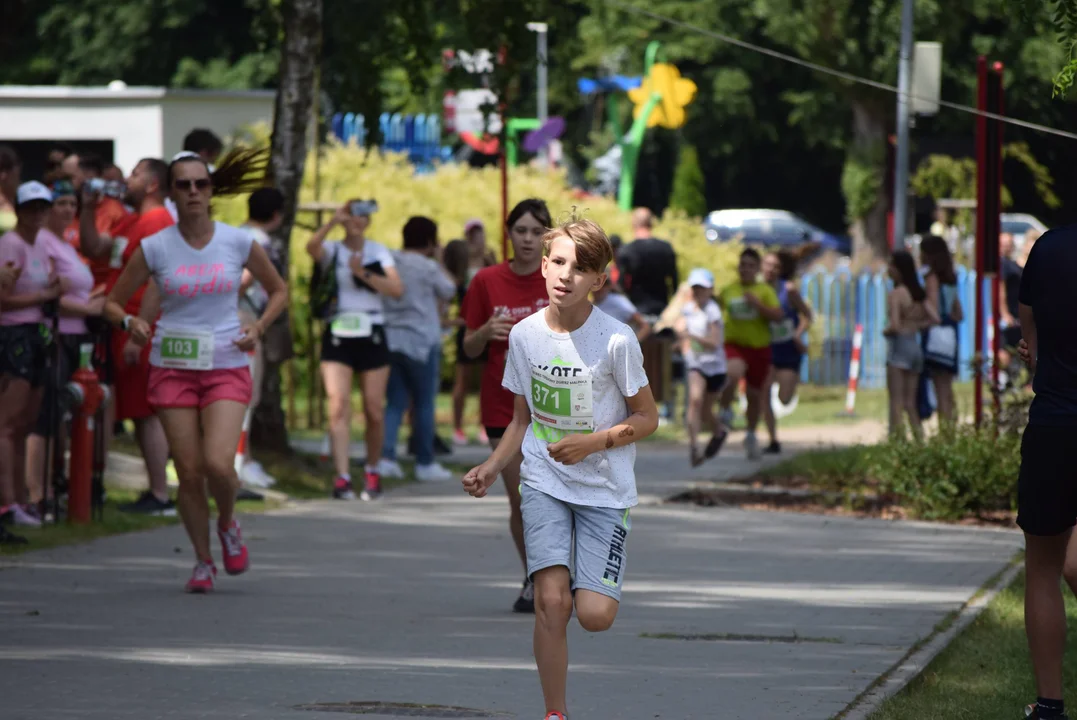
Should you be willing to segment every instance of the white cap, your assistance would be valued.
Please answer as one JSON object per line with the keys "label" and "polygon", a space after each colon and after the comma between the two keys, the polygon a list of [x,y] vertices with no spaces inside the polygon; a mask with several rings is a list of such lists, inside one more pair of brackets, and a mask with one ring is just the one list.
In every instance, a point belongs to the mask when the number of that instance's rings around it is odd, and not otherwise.
{"label": "white cap", "polygon": [[213,174],[216,169],[213,165],[205,161],[199,154],[192,151],[182,151],[173,156],[171,162],[174,163],[183,159],[195,159],[203,162],[206,166],[209,173]]}
{"label": "white cap", "polygon": [[694,268],[689,275],[687,280],[689,287],[703,287],[709,289],[713,289],[714,285],[714,276],[709,270],[702,268]]}
{"label": "white cap", "polygon": [[16,207],[34,201],[44,201],[50,204],[53,202],[53,193],[43,184],[36,181],[30,181],[20,185],[17,189],[16,198]]}

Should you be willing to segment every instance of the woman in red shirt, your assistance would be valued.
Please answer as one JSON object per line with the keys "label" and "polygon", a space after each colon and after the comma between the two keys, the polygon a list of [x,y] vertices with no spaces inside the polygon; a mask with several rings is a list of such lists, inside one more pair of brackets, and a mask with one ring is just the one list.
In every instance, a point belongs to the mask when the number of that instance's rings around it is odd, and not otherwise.
{"label": "woman in red shirt", "polygon": [[[463,342],[463,350],[470,357],[477,357],[487,350],[489,360],[484,364],[480,395],[481,420],[492,448],[496,448],[513,416],[514,395],[502,386],[509,331],[514,324],[548,305],[548,295],[541,269],[543,251],[542,238],[552,223],[546,203],[539,199],[526,199],[517,204],[508,217],[507,225],[513,249],[513,259],[481,270],[475,275],[464,298],[463,313],[467,328]],[[510,503],[510,530],[526,574],[526,565],[519,489],[522,455],[518,456],[502,473]],[[525,578],[522,591],[513,608],[515,612],[534,613],[534,590],[529,578]]]}

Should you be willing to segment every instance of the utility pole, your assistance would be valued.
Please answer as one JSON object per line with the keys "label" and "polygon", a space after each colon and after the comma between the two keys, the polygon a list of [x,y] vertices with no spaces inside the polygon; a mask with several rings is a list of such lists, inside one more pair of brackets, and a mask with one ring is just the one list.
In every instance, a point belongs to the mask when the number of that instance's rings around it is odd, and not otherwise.
{"label": "utility pole", "polygon": [[541,123],[545,123],[548,118],[548,106],[547,91],[548,87],[547,70],[547,57],[548,53],[547,42],[548,24],[539,22],[531,22],[527,24],[528,30],[537,33],[537,117]]}
{"label": "utility pole", "polygon": [[903,0],[900,43],[896,128],[897,130],[897,143],[895,159],[894,193],[893,200],[893,241],[895,248],[903,246],[906,235],[907,192],[909,172],[909,99],[911,78],[914,14],[914,0]]}

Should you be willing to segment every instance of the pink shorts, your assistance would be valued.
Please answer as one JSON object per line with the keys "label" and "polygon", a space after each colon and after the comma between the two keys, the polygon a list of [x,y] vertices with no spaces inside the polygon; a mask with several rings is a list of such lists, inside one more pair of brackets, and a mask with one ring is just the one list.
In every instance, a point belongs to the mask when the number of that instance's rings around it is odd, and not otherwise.
{"label": "pink shorts", "polygon": [[217,401],[234,401],[247,406],[252,399],[252,378],[248,367],[226,369],[204,370],[175,369],[150,367],[148,387],[148,403],[156,409],[181,408],[194,408],[203,409]]}

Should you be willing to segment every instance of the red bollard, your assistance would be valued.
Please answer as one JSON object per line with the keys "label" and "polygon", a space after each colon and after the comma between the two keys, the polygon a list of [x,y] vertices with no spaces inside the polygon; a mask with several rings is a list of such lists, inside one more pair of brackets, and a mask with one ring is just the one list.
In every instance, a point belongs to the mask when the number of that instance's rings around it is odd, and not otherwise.
{"label": "red bollard", "polygon": [[106,391],[100,384],[96,373],[90,368],[88,354],[84,349],[81,367],[75,371],[68,386],[68,391],[74,399],[70,443],[68,517],[69,523],[88,524],[91,520],[92,481],[94,450],[95,417],[101,404],[106,398]]}

